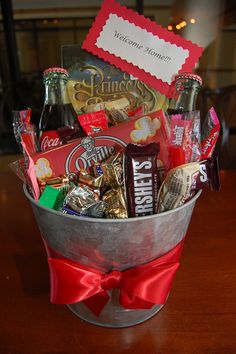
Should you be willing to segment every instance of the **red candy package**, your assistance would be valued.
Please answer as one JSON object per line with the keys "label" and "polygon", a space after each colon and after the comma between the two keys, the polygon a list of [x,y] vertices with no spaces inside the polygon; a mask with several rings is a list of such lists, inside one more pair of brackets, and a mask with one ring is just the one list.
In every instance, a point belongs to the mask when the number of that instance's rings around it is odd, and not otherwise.
{"label": "red candy package", "polygon": [[220,123],[216,113],[213,107],[208,111],[205,121],[204,120],[202,130],[201,149],[202,159],[208,158],[212,156],[220,131]]}
{"label": "red candy package", "polygon": [[201,159],[200,138],[200,111],[192,111],[186,113],[173,115],[169,116],[170,128],[170,146],[171,164],[171,168],[172,168],[188,163],[198,161]]}
{"label": "red candy package", "polygon": [[108,120],[106,114],[104,110],[99,110],[101,111],[96,111],[91,113],[87,113],[80,115],[77,116],[79,122],[83,129],[86,134],[87,135],[91,135],[102,131],[103,130],[108,129]]}
{"label": "red candy package", "polygon": [[189,159],[191,143],[191,132],[192,122],[189,120],[183,120],[181,114],[179,114],[171,116],[170,129],[171,135],[170,139],[171,143],[170,151],[171,155],[171,167],[173,168],[180,165],[184,164]]}
{"label": "red candy package", "polygon": [[129,118],[133,119],[134,118],[143,116],[143,115],[148,113],[148,107],[144,104],[141,105],[133,110],[129,111],[128,114]]}

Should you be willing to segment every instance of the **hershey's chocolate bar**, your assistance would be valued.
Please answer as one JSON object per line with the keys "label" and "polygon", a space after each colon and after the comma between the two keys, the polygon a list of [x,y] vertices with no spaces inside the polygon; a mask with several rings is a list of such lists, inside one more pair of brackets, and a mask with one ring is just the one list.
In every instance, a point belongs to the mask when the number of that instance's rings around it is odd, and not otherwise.
{"label": "hershey's chocolate bar", "polygon": [[132,144],[128,144],[125,150],[125,179],[126,193],[128,208],[128,213],[130,217],[134,217],[150,215],[157,213],[157,201],[158,189],[160,188],[160,184],[157,167],[157,156],[160,150],[160,143],[150,143],[149,145],[143,146]]}

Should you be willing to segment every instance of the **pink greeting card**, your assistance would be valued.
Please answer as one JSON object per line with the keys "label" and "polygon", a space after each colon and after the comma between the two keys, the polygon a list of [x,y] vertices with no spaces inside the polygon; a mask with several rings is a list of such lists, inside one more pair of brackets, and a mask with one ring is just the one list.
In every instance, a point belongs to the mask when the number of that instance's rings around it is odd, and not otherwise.
{"label": "pink greeting card", "polygon": [[174,76],[178,73],[187,72],[191,72],[202,52],[203,48],[163,28],[159,25],[147,18],[119,4],[112,0],[105,0],[85,40],[82,45],[82,48],[101,58],[146,83],[167,96],[171,96],[170,86]]}

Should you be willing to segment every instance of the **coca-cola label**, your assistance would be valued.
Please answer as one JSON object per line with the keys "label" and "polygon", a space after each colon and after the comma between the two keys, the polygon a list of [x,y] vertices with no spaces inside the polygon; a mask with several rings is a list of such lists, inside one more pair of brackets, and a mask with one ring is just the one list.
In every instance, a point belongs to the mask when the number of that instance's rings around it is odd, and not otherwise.
{"label": "coca-cola label", "polygon": [[91,136],[87,136],[81,140],[79,144],[72,149],[67,157],[65,165],[65,170],[67,174],[73,171],[78,171],[82,169],[87,169],[97,162],[102,161],[115,154],[119,150],[120,150],[126,146],[125,142],[117,138],[110,136],[99,136],[95,137]]}
{"label": "coca-cola label", "polygon": [[45,151],[51,148],[54,148],[60,145],[61,145],[61,140],[57,131],[56,130],[52,130],[50,131],[42,132],[42,134],[40,138],[40,147],[41,151]]}

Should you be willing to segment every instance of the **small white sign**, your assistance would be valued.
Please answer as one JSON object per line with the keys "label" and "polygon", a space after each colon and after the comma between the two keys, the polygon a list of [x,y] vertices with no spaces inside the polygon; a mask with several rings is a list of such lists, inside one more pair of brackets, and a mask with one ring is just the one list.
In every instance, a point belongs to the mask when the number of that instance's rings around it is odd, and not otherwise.
{"label": "small white sign", "polygon": [[110,14],[100,34],[95,43],[96,46],[134,65],[135,65],[154,76],[159,78],[170,85],[174,75],[179,72],[189,55],[189,50],[170,43],[147,31],[114,14]]}

